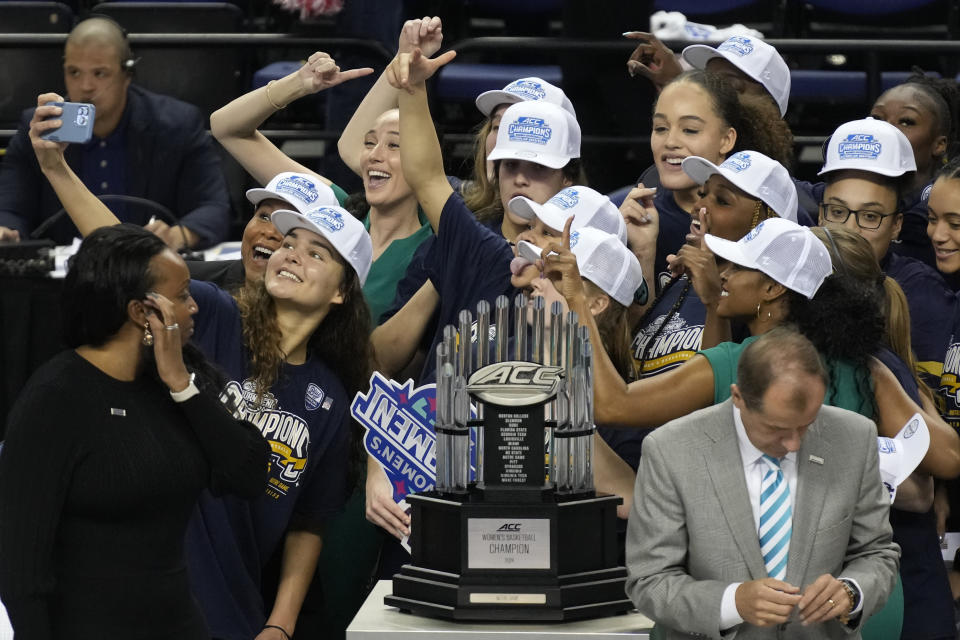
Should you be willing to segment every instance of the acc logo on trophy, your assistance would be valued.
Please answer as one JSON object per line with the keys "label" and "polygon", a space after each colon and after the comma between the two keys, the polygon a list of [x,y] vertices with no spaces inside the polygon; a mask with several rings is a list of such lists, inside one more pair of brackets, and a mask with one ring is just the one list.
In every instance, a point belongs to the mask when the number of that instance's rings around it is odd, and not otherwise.
{"label": "acc logo on trophy", "polygon": [[546,366],[524,361],[507,361],[488,365],[474,372],[469,378],[467,391],[478,400],[504,406],[527,406],[540,404],[554,397],[558,391],[563,368],[554,366]]}

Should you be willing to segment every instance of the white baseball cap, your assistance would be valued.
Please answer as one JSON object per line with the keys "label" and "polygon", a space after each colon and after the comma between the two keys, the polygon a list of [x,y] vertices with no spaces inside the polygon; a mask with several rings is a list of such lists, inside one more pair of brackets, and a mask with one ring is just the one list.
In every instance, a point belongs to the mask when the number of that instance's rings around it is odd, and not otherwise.
{"label": "white baseball cap", "polygon": [[627,243],[626,226],[622,216],[617,208],[608,197],[588,187],[578,185],[565,188],[542,205],[523,196],[516,196],[509,201],[508,206],[511,211],[523,219],[532,220],[535,216],[552,229],[562,231],[568,218],[573,217],[572,229],[587,227],[595,228],[617,236],[625,244]]}
{"label": "white baseball cap", "polygon": [[896,177],[917,169],[912,147],[906,136],[895,126],[881,120],[867,118],[845,123],[839,126],[828,140],[825,155],[825,163],[818,176],[833,171],[847,169],[860,170],[891,177]]}
{"label": "white baseball cap", "polygon": [[797,222],[798,198],[796,188],[788,171],[778,162],[756,151],[742,151],[732,155],[718,166],[699,156],[690,156],[684,159],[681,165],[683,171],[701,186],[713,175],[719,174],[740,189],[767,204],[779,217]]}
{"label": "white baseball cap", "polygon": [[832,263],[827,249],[809,228],[782,218],[772,218],[763,221],[736,243],[709,234],[705,235],[706,244],[714,254],[741,266],[761,271],[777,282],[809,299],[813,297],[825,279],[832,271]]}
{"label": "white baseball cap", "polygon": [[[633,301],[635,292],[642,284],[642,269],[637,257],[614,235],[595,228],[582,227],[570,233],[570,247],[577,260],[578,270],[583,278],[592,282],[611,297],[628,308]],[[542,250],[528,241],[519,241],[518,246],[518,254],[532,263],[541,258]]]}
{"label": "white baseball cap", "polygon": [[488,156],[488,160],[513,159],[525,160],[552,168],[562,168],[573,158],[580,157],[581,132],[576,118],[563,108],[545,101],[525,101],[513,104],[503,113],[494,150]]}
{"label": "white baseball cap", "polygon": [[285,235],[294,228],[303,228],[321,235],[329,241],[347,263],[351,265],[358,275],[361,286],[365,283],[372,261],[372,241],[363,224],[347,211],[339,206],[321,206],[302,213],[283,209],[274,211],[271,217],[272,222],[281,234]]}
{"label": "white baseball cap", "polygon": [[763,85],[776,102],[783,117],[786,113],[790,94],[791,78],[789,67],[774,47],[756,38],[742,35],[733,35],[715,48],[701,44],[688,46],[682,52],[682,57],[694,68],[705,69],[708,61],[722,56],[747,75]]}
{"label": "white baseball cap", "polygon": [[298,211],[302,213],[319,206],[340,206],[332,189],[316,176],[308,174],[293,172],[283,172],[273,177],[265,188],[256,188],[248,190],[245,195],[254,206],[258,206],[265,199],[278,199],[289,203]]}
{"label": "white baseball cap", "polygon": [[560,88],[538,77],[524,77],[507,84],[502,90],[492,90],[481,93],[476,99],[476,106],[488,118],[499,104],[512,104],[523,101],[531,101],[542,100],[559,106],[569,111],[576,119],[576,113],[570,100]]}

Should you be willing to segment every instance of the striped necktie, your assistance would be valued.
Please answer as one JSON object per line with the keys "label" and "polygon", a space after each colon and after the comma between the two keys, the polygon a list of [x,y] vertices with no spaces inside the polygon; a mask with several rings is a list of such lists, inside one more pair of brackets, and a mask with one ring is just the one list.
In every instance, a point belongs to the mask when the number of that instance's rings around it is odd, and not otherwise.
{"label": "striped necktie", "polygon": [[763,475],[761,487],[759,533],[761,550],[768,576],[780,580],[784,580],[786,572],[792,521],[792,512],[789,485],[782,472],[780,459],[764,454],[761,458],[768,468]]}

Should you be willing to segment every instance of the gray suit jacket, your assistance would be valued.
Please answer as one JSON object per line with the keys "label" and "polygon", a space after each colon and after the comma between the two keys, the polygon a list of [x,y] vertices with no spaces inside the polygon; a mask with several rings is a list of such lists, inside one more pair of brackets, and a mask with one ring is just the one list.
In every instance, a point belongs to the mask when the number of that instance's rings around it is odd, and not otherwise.
{"label": "gray suit jacket", "polygon": [[[637,608],[667,630],[667,638],[719,637],[721,595],[730,583],[765,578],[766,574],[747,491],[732,410],[731,399],[664,425],[645,439],[627,533],[626,554],[628,574],[627,591]],[[882,608],[896,581],[900,548],[893,542],[888,518],[889,498],[879,479],[876,429],[872,422],[850,411],[824,406],[807,432],[797,458],[798,476],[786,581],[802,589],[824,573],[856,579],[863,592],[863,620]],[[752,638],[832,638],[859,637],[859,628],[850,629],[835,621],[803,628],[795,614],[788,623],[779,627],[758,628],[744,623],[727,631],[723,637]]]}

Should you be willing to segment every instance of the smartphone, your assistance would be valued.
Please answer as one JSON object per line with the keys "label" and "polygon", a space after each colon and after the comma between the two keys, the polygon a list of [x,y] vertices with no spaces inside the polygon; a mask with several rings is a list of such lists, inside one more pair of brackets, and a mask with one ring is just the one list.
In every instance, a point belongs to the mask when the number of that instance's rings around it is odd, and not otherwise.
{"label": "smartphone", "polygon": [[91,139],[93,130],[95,114],[95,105],[87,103],[61,102],[51,102],[47,105],[62,106],[62,114],[53,118],[62,120],[63,124],[56,129],[44,133],[41,138],[57,142],[78,143],[86,143]]}

